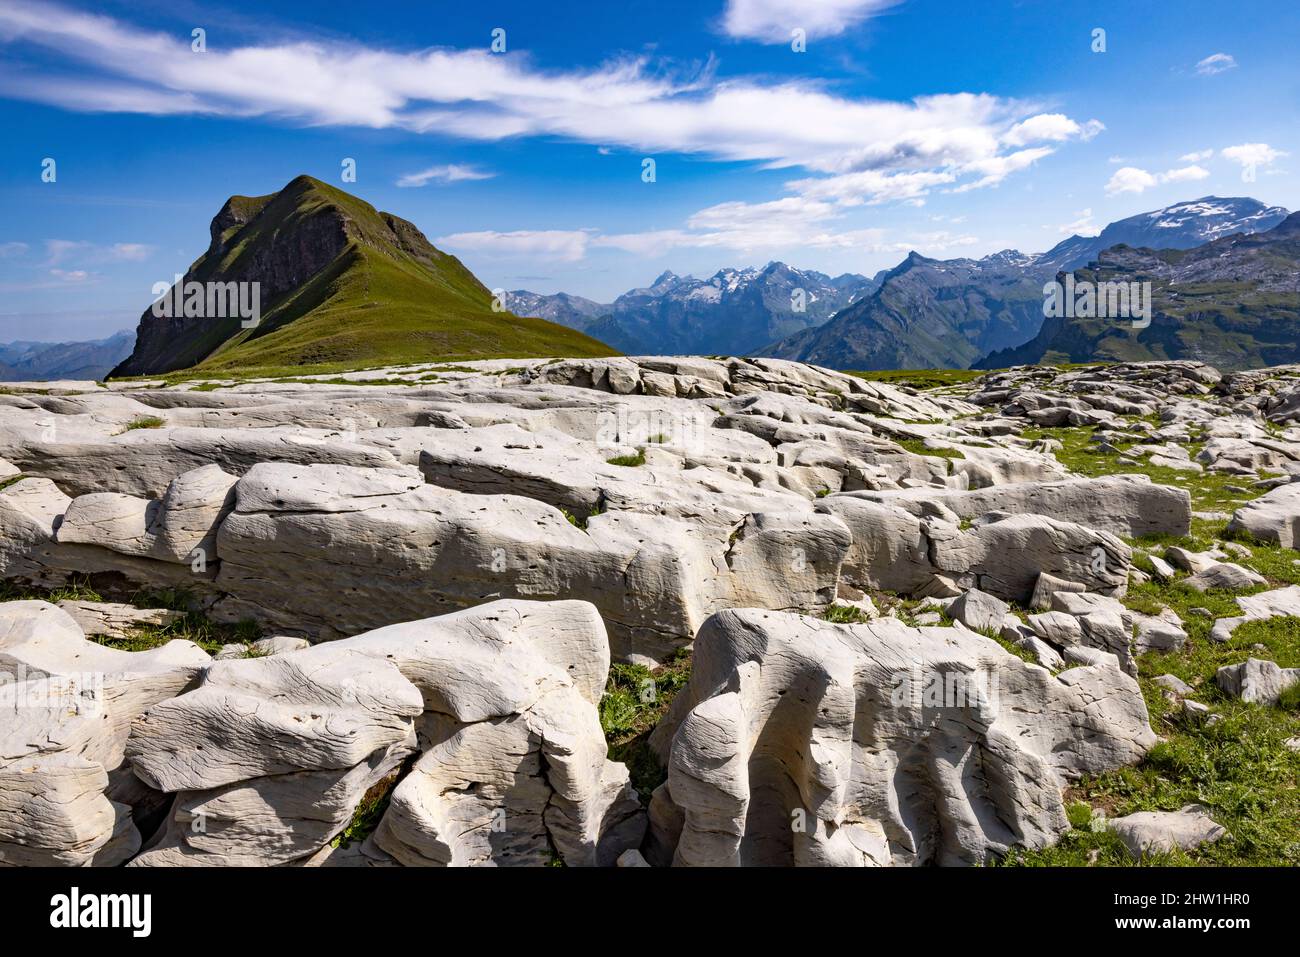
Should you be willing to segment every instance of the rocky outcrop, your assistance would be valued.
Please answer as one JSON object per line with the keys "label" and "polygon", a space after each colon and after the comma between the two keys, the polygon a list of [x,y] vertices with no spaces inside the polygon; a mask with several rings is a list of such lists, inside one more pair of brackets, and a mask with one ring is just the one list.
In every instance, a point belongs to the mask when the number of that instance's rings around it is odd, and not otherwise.
{"label": "rocky outcrop", "polygon": [[973,519],[991,512],[1044,515],[1125,537],[1136,537],[1158,534],[1180,536],[1188,534],[1191,518],[1190,497],[1186,491],[1155,484],[1142,475],[1118,475],[1095,479],[1070,479],[1053,482],[1024,482],[966,491],[911,489],[897,491],[844,493],[851,497],[892,505],[921,516],[940,504],[962,519]]}
{"label": "rocky outcrop", "polygon": [[1297,532],[1300,528],[1300,483],[1289,483],[1272,490],[1236,510],[1228,527],[1230,533],[1240,532],[1262,541],[1272,542],[1287,548],[1295,548],[1297,544]]}
{"label": "rocky outcrop", "polygon": [[547,603],[497,602],[437,619],[392,626],[336,644],[393,662],[421,692],[426,710],[418,725],[422,755],[398,786],[368,848],[406,865],[546,864],[556,855],[568,865],[612,865],[622,852],[640,845],[646,821],[624,765],[609,761],[597,711],[610,661],[604,626],[592,605],[573,601]]}
{"label": "rocky outcrop", "polygon": [[963,629],[910,628],[890,619],[842,627],[804,617],[749,610],[720,612],[708,621],[696,641],[692,679],[654,739],[669,765],[669,781],[656,792],[651,811],[653,857],[681,865],[780,864],[871,866],[980,863],[1014,845],[1040,847],[1051,843],[1068,827],[1060,792],[1068,778],[1136,762],[1155,741],[1137,684],[1111,663],[1072,668],[1055,676],[1006,652],[996,642]]}
{"label": "rocky outcrop", "polygon": [[646,820],[624,766],[609,761],[596,710],[610,661],[604,627],[592,606],[579,602],[538,603],[502,601],[446,617],[395,625],[342,641],[266,657],[215,662],[199,688],[151,708],[136,724],[127,748],[136,774],[151,788],[177,795],[165,834],[131,862],[138,865],[262,865],[314,863],[352,818],[361,800],[381,783],[397,778],[388,807],[361,855],[370,863],[453,866],[546,864],[556,855],[568,865],[608,865],[641,842]]}
{"label": "rocky outcrop", "polygon": [[9,864],[78,866],[119,864],[135,854],[142,843],[131,805],[138,802],[146,813],[152,801],[123,765],[126,744],[134,721],[155,704],[173,697],[195,682],[211,660],[201,649],[187,641],[174,641],[152,651],[132,653],[107,648],[86,640],[77,622],[59,608],[39,600],[0,603],[0,706],[7,719],[0,723],[0,862]]}
{"label": "rocky outcrop", "polygon": [[1138,812],[1108,821],[1107,828],[1117,835],[1134,859],[1154,854],[1168,854],[1176,850],[1189,851],[1207,843],[1212,843],[1230,836],[1225,828],[1215,822],[1210,816],[1209,809],[1201,805],[1192,804],[1174,812]]}

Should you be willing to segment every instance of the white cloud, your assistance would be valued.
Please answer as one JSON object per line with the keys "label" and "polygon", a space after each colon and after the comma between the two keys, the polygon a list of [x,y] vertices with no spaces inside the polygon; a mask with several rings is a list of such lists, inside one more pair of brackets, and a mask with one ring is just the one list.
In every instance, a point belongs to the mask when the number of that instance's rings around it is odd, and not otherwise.
{"label": "white cloud", "polygon": [[1136,167],[1123,167],[1115,172],[1107,183],[1105,190],[1108,195],[1114,195],[1127,192],[1140,193],[1157,185],[1157,178],[1147,171]]}
{"label": "white cloud", "polygon": [[1173,183],[1197,181],[1210,177],[1209,171],[1197,165],[1191,165],[1186,167],[1170,170],[1160,175],[1161,183],[1168,182]]}
{"label": "white cloud", "polygon": [[536,231],[520,230],[508,232],[486,231],[457,233],[437,238],[436,244],[455,250],[463,250],[505,256],[516,256],[565,262],[575,262],[584,259],[591,236],[588,230],[548,230]]}
{"label": "white cloud", "polygon": [[728,0],[721,24],[723,32],[735,38],[755,40],[766,43],[790,43],[793,29],[802,28],[808,39],[838,35],[898,2],[898,0]]}
{"label": "white cloud", "polygon": [[448,183],[483,180],[495,177],[494,173],[480,170],[473,166],[461,164],[449,164],[430,167],[414,173],[404,174],[396,182],[397,187],[421,187],[431,182]]}
{"label": "white cloud", "polygon": [[[411,52],[311,39],[238,47],[212,47],[202,55],[190,51],[188,36],[147,32],[109,17],[91,15],[38,1],[0,7],[0,42],[21,52],[35,46],[59,55],[57,76],[52,76],[47,56],[0,73],[8,96],[55,104],[74,110],[197,114],[281,120],[300,124],[395,128],[474,141],[497,141],[513,137],[548,136],[640,153],[676,152],[833,174],[872,170],[898,172],[960,168],[993,161],[1033,137],[1085,139],[1101,127],[1094,121],[1082,124],[1056,113],[1035,120],[1035,104],[979,93],[937,94],[904,101],[851,98],[831,93],[813,81],[740,77],[718,82],[709,66],[684,76],[654,70],[647,59],[621,59],[589,70],[541,71],[519,54],[494,55],[484,49],[429,49]],[[843,19],[845,3],[806,7]]]}
{"label": "white cloud", "polygon": [[72,283],[78,283],[86,281],[89,277],[89,273],[84,270],[75,270],[67,271],[57,268],[49,269],[50,275],[63,282]]}
{"label": "white cloud", "polygon": [[1210,173],[1200,166],[1192,165],[1153,174],[1143,169],[1132,167],[1124,167],[1114,173],[1105,188],[1107,195],[1116,195],[1126,193],[1139,194],[1158,185],[1196,181],[1209,177]]}
{"label": "white cloud", "polygon": [[1188,163],[1197,163],[1205,161],[1213,157],[1216,151],[1212,148],[1185,154],[1180,157],[1180,161]]}
{"label": "white cloud", "polygon": [[1206,57],[1196,63],[1196,72],[1203,76],[1210,76],[1225,72],[1238,67],[1233,55],[1219,52]]}
{"label": "white cloud", "polygon": [[1051,114],[1039,114],[1014,125],[1003,137],[1003,142],[1011,146],[1022,146],[1032,142],[1060,142],[1076,138],[1086,141],[1092,139],[1106,127],[1095,118],[1082,125],[1064,114],[1053,113]]}
{"label": "white cloud", "polygon": [[830,200],[842,206],[855,206],[864,203],[877,203],[896,200],[915,200],[924,196],[931,187],[953,183],[957,178],[957,173],[948,171],[921,171],[890,174],[875,170],[866,170],[858,172],[841,174],[836,176],[801,179],[788,182],[787,187],[805,197],[812,199]]}
{"label": "white cloud", "polygon": [[29,249],[28,245],[22,242],[13,241],[9,242],[0,243],[0,259],[8,258],[22,255]]}
{"label": "white cloud", "polygon": [[47,265],[54,266],[64,261],[66,257],[75,251],[88,247],[90,244],[85,242],[55,239],[45,241]]}
{"label": "white cloud", "polygon": [[1056,151],[1047,147],[1037,147],[1018,151],[1008,155],[991,157],[966,164],[962,168],[962,172],[973,172],[981,174],[981,178],[975,181],[966,183],[953,189],[953,193],[962,193],[977,189],[996,185],[1012,173],[1026,168]]}
{"label": "white cloud", "polygon": [[1287,152],[1278,150],[1264,143],[1247,143],[1225,148],[1220,152],[1223,157],[1241,165],[1243,169],[1254,167],[1269,166],[1276,160],[1289,155]]}
{"label": "white cloud", "polygon": [[136,262],[146,260],[152,253],[153,247],[148,245],[136,243],[116,243],[106,249],[105,256],[111,261],[123,261]]}

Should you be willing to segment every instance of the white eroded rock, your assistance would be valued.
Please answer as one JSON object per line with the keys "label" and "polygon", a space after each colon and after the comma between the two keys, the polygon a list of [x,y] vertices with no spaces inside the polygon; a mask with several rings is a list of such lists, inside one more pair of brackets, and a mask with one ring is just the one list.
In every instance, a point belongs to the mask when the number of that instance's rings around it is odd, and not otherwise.
{"label": "white eroded rock", "polygon": [[1136,762],[1155,741],[1137,684],[1112,664],[1069,669],[1055,676],[1008,653],[998,643],[962,628],[909,628],[890,618],[848,627],[771,611],[722,611],[709,620],[697,638],[692,679],[653,738],[669,762],[669,778],[651,806],[653,858],[689,865],[820,864],[862,865],[979,863],[1016,845],[1039,847],[1053,842],[1067,827],[1061,793],[1067,777]]}

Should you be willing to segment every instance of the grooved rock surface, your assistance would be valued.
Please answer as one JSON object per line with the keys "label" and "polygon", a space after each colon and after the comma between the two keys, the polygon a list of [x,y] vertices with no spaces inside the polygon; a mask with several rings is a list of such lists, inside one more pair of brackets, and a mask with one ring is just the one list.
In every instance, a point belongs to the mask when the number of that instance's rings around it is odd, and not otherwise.
{"label": "grooved rock surface", "polygon": [[136,721],[127,747],[133,773],[152,789],[176,795],[162,833],[130,862],[139,866],[309,864],[334,856],[329,843],[345,829],[367,795],[390,793],[389,805],[354,861],[415,866],[548,864],[556,855],[569,865],[612,865],[621,853],[640,845],[646,818],[623,765],[608,761],[597,710],[610,662],[604,626],[592,605],[574,601],[541,603],[501,600],[441,618],[402,623],[348,639],[263,657],[212,663],[200,687],[154,706]]}
{"label": "grooved rock surface", "polygon": [[123,765],[124,749],[133,721],[149,707],[180,692],[195,681],[211,659],[195,645],[178,640],[151,651],[133,653],[107,648],[86,640],[75,620],[58,607],[42,601],[0,602],[0,779],[0,864],[80,866],[86,864],[109,865],[123,863],[139,849],[141,841],[129,804],[113,799],[125,792],[114,784],[131,775]]}
{"label": "grooved rock surface", "polygon": [[668,757],[669,775],[651,807],[653,860],[683,865],[780,864],[871,866],[980,863],[1012,846],[1040,847],[1053,843],[1067,827],[1061,792],[1068,778],[1137,762],[1155,742],[1137,684],[1112,664],[1078,667],[1053,675],[1006,652],[998,643],[963,629],[911,628],[887,619],[849,627],[771,611],[722,611],[709,620],[697,638],[692,679],[655,735],[655,744]]}

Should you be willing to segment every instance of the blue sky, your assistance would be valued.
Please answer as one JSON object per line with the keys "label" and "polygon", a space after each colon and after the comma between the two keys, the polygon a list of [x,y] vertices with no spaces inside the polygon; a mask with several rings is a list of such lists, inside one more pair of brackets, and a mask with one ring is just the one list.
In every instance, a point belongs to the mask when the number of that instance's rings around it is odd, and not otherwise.
{"label": "blue sky", "polygon": [[[571,292],[605,301],[668,270],[699,275],[776,259],[834,274],[892,267],[912,248],[935,257],[979,256],[1012,246],[1031,253],[1128,215],[1201,195],[1250,196],[1291,209],[1300,207],[1299,5],[1290,0],[1249,0],[1227,12],[1218,0],[1101,3],[1064,0],[700,0],[696,2],[307,4],[98,3],[94,7],[0,0],[0,339],[88,339],[134,325],[155,284],[183,271],[206,248],[208,222],[228,195],[269,193],[305,171],[414,222],[439,246],[461,257],[489,287]],[[345,158],[356,160],[356,183],[340,181]],[[42,182],[44,159],[56,160],[56,181]],[[489,49],[497,28],[504,30],[505,52]],[[193,50],[194,29],[205,31],[206,51]],[[655,181],[642,180],[647,158],[655,160]],[[794,30],[804,31],[806,50],[792,49]]]}

